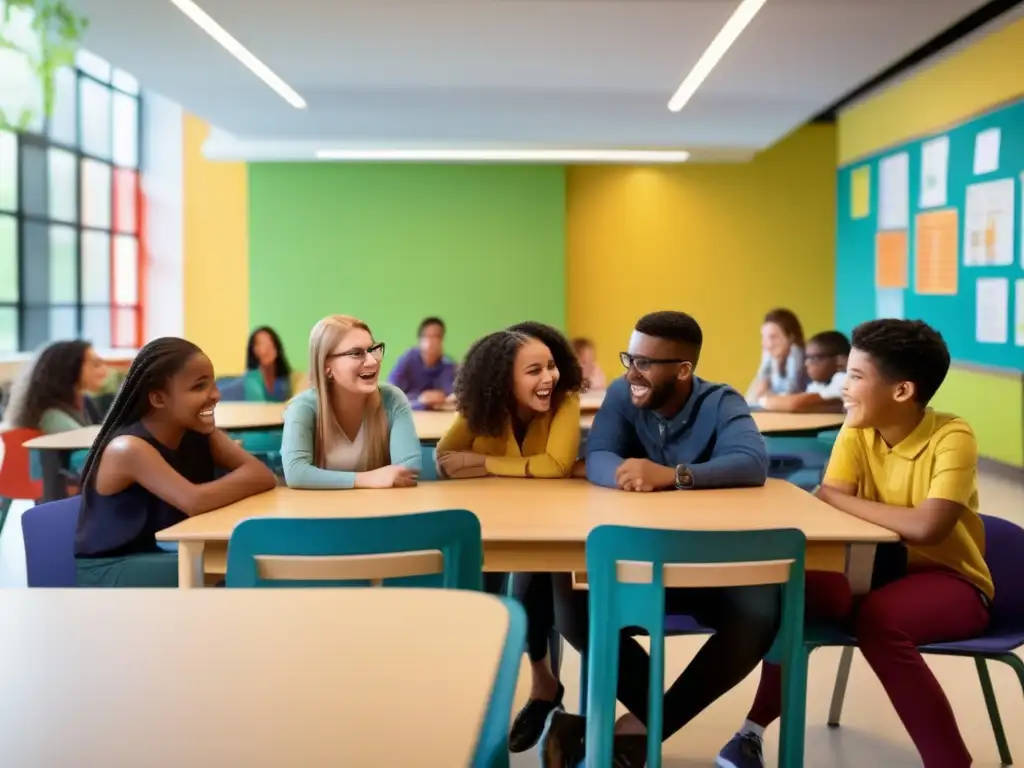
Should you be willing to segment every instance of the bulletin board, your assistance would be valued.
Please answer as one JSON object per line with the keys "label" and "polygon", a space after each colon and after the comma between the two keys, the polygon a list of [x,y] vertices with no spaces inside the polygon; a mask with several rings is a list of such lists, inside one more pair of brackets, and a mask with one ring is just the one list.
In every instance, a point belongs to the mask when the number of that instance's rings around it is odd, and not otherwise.
{"label": "bulletin board", "polygon": [[836,272],[837,326],[847,332],[860,322],[885,316],[924,320],[942,333],[955,361],[1024,372],[1024,147],[1024,100],[986,113],[939,132],[885,150],[842,167],[838,174],[838,234]]}

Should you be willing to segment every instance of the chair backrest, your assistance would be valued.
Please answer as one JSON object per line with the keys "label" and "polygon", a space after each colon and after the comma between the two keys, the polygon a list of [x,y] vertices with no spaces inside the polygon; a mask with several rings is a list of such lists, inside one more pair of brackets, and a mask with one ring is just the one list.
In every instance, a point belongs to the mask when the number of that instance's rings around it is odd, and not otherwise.
{"label": "chair backrest", "polygon": [[417,586],[482,590],[482,540],[479,520],[468,510],[444,510],[396,516],[356,518],[255,518],[243,521],[232,532],[228,547],[226,583],[228,587],[393,586]]}
{"label": "chair backrest", "polygon": [[990,631],[994,632],[1003,627],[1013,627],[1024,630],[1024,529],[1008,520],[987,515],[981,515],[985,527],[986,539],[985,558],[991,572],[995,586],[995,596],[991,609]]}
{"label": "chair backrest", "polygon": [[525,646],[527,621],[525,612],[518,600],[497,596],[509,611],[509,626],[495,682],[481,728],[479,740],[475,749],[472,766],[486,768],[508,765],[508,732],[523,650]]}
{"label": "chair backrest", "polygon": [[81,502],[80,495],[36,506],[25,511],[21,519],[25,552],[28,587],[68,588],[77,586],[74,544]]}
{"label": "chair backrest", "polygon": [[246,396],[244,379],[239,377],[224,377],[216,379],[216,384],[220,392],[222,401],[227,402],[241,402],[246,400]]}
{"label": "chair backrest", "polygon": [[35,500],[43,497],[42,481],[33,481],[30,465],[30,453],[24,446],[25,442],[42,435],[39,430],[22,428],[0,431],[0,441],[3,445],[2,456],[0,460],[0,496],[8,499]]}
{"label": "chair backrest", "polygon": [[590,609],[589,634],[587,740],[588,762],[594,749],[594,765],[610,765],[615,715],[620,630],[630,626],[646,630],[650,637],[650,698],[648,706],[648,767],[660,768],[664,674],[665,588],[735,587],[769,584],[783,584],[783,617],[776,646],[783,648],[784,663],[792,663],[803,644],[804,582],[806,539],[800,530],[778,530],[723,532],[662,530],[599,525],[587,537],[586,559]]}

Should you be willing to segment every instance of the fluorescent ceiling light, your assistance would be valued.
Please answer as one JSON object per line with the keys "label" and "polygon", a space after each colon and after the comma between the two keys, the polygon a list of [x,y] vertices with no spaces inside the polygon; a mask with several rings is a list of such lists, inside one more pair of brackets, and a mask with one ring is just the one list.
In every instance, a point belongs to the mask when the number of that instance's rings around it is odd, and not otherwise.
{"label": "fluorescent ceiling light", "polygon": [[307,105],[302,97],[203,10],[192,0],[170,0],[177,8],[292,106],[297,109],[304,109]]}
{"label": "fluorescent ceiling light", "polygon": [[742,0],[739,5],[683,81],[668,103],[668,109],[673,112],[679,112],[686,104],[765,3],[767,0]]}
{"label": "fluorescent ceiling light", "polygon": [[349,149],[323,149],[314,153],[319,160],[423,162],[485,162],[592,163],[666,164],[685,162],[689,157],[689,152],[681,150],[584,149],[523,149],[495,148],[491,149],[419,148],[376,149],[372,148],[353,148]]}

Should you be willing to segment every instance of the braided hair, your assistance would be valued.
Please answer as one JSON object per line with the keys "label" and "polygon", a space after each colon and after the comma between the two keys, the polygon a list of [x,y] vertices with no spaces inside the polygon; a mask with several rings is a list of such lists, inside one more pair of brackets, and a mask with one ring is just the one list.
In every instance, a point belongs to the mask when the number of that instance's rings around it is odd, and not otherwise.
{"label": "braided hair", "polygon": [[19,379],[12,391],[8,419],[12,427],[38,429],[44,412],[50,409],[59,409],[65,412],[80,424],[86,423],[77,399],[77,391],[86,354],[92,345],[88,341],[74,340],[53,342],[41,351],[33,364]]}
{"label": "braided hair", "polygon": [[81,475],[81,488],[87,487],[106,447],[123,427],[139,421],[148,414],[151,408],[149,394],[163,388],[171,377],[180,371],[190,358],[203,352],[200,348],[187,340],[175,337],[162,337],[147,343],[134,358],[125,379],[106,416],[99,432],[88,453]]}

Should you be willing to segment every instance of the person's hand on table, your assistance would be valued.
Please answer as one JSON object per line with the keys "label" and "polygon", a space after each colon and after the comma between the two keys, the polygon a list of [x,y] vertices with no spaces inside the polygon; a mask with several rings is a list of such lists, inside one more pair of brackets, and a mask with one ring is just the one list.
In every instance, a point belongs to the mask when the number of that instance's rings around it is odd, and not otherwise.
{"label": "person's hand on table", "polygon": [[616,472],[616,482],[619,488],[626,491],[647,492],[666,489],[675,486],[675,469],[658,464],[647,459],[626,459],[618,468]]}
{"label": "person's hand on table", "polygon": [[486,457],[477,453],[466,451],[452,451],[438,455],[438,467],[442,475],[450,479],[466,479],[486,476],[487,472],[485,467]]}
{"label": "person's hand on table", "polygon": [[444,404],[446,400],[446,396],[444,392],[440,390],[428,390],[421,393],[418,398],[419,403],[429,408],[435,408]]}
{"label": "person's hand on table", "polygon": [[416,486],[418,473],[403,465],[389,465],[375,470],[359,473],[356,478],[356,488],[374,489],[408,487]]}

